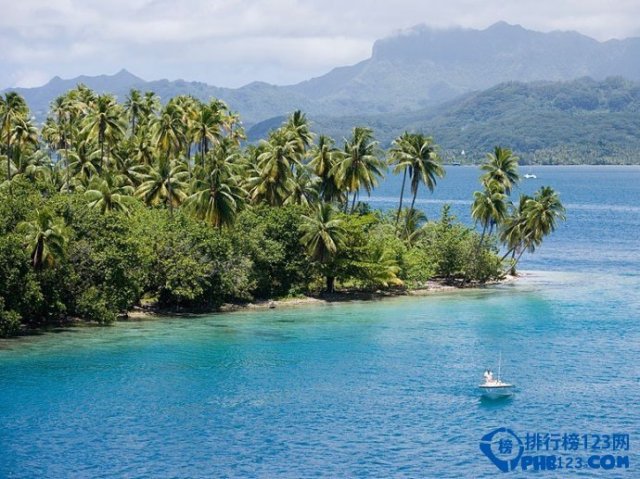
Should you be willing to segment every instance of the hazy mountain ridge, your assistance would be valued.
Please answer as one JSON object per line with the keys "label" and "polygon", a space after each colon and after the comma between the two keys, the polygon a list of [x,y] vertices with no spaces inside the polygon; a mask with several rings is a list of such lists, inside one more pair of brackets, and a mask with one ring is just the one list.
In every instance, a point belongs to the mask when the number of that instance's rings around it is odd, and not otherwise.
{"label": "hazy mountain ridge", "polygon": [[325,101],[347,100],[355,102],[369,98],[376,98],[375,109],[380,112],[404,109],[418,109],[443,102],[470,91],[485,89],[505,81],[553,81],[570,80],[587,76],[600,80],[610,76],[621,76],[634,80],[640,80],[640,38],[600,42],[576,32],[559,32],[543,33],[527,30],[520,26],[500,22],[484,30],[457,29],[439,30],[422,26],[394,36],[375,42],[371,58],[351,67],[336,69],[324,76],[304,82],[292,87],[309,95],[321,93]]}
{"label": "hazy mountain ridge", "polygon": [[[298,108],[306,99],[280,91],[281,87],[256,82],[238,89],[220,88],[200,82],[190,82],[182,80],[171,81],[165,80],[145,81],[124,69],[114,75],[84,76],[71,79],[63,79],[55,77],[42,87],[28,88],[13,88],[6,91],[16,91],[24,97],[37,119],[42,120],[46,117],[50,104],[53,99],[80,84],[84,84],[96,92],[113,94],[122,102],[132,88],[144,91],[153,91],[164,101],[181,94],[191,95],[204,101],[214,98],[224,99],[235,110],[240,110],[244,118],[262,118],[283,107],[288,111]],[[241,110],[235,105],[241,105]]]}
{"label": "hazy mountain ridge", "polygon": [[217,87],[198,82],[160,80],[147,82],[124,70],[113,76],[81,77],[70,80],[55,78],[42,87],[16,90],[26,98],[37,118],[43,118],[52,99],[81,82],[100,92],[113,92],[122,101],[129,89],[153,90],[165,100],[179,94],[190,94],[202,100],[217,97],[227,102],[233,110],[238,111],[247,125],[299,109],[314,115],[340,116],[385,113],[422,109],[443,103],[467,92],[488,88],[504,81],[571,80],[588,75],[599,80],[612,75],[619,75],[634,80],[640,80],[640,38],[600,42],[575,32],[560,32],[542,33],[500,22],[484,30],[458,29],[441,30],[420,26],[374,43],[371,58],[350,66],[338,67],[324,75],[294,85],[276,86],[258,81],[236,89]]}

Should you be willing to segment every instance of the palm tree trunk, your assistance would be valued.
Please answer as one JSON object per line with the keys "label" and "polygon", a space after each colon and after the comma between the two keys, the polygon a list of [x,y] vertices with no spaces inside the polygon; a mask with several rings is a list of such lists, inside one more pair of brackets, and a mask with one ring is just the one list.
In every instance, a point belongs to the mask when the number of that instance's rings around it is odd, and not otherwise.
{"label": "palm tree trunk", "polygon": [[63,144],[64,153],[66,161],[66,177],[67,175],[66,185],[67,195],[70,191],[70,172],[69,159],[66,141],[64,139]]}
{"label": "palm tree trunk", "polygon": [[512,260],[515,253],[515,248],[511,248],[501,257],[501,261],[504,261],[509,254],[512,254]]}
{"label": "palm tree trunk", "polygon": [[33,265],[34,269],[38,269],[41,264],[42,260],[42,256],[43,244],[41,237],[37,242],[33,257]]}
{"label": "palm tree trunk", "polygon": [[101,150],[100,163],[100,172],[98,173],[102,174],[103,168],[104,147],[104,140],[101,140],[100,143]]}
{"label": "palm tree trunk", "polygon": [[355,209],[356,197],[357,199],[358,194],[358,190],[357,190],[353,192],[355,193],[354,194],[351,207],[351,213],[353,213]]}
{"label": "palm tree trunk", "polygon": [[413,196],[410,208],[410,212],[413,212],[416,199],[419,187],[416,187],[415,191],[413,192]]}
{"label": "palm tree trunk", "polygon": [[335,289],[335,277],[333,276],[328,276],[330,275],[326,276],[326,292],[329,293],[333,293]]}
{"label": "palm tree trunk", "polygon": [[11,171],[11,154],[10,135],[10,131],[8,127],[7,129],[7,179],[9,187],[9,192],[10,196],[12,196],[12,192]]}
{"label": "palm tree trunk", "polygon": [[187,137],[186,142],[187,144],[186,149],[186,159],[189,177],[190,181],[192,176],[191,169],[191,142]]}
{"label": "palm tree trunk", "polygon": [[516,250],[514,247],[512,254],[511,261],[511,265],[510,274],[513,276],[517,275],[516,274],[516,265],[515,258]]}
{"label": "palm tree trunk", "polygon": [[405,222],[405,231],[408,238],[408,233],[407,224],[410,216],[414,212],[414,208],[416,197],[417,197],[418,187],[416,187],[415,192],[414,190],[411,204],[409,212],[411,212],[409,216],[408,214]]}
{"label": "palm tree trunk", "polygon": [[[516,274],[516,267],[520,260],[520,259],[526,250],[526,247],[523,247],[517,258],[513,264],[511,270],[511,274],[515,276]],[[514,252],[514,258],[515,256],[515,250]]]}
{"label": "palm tree trunk", "polygon": [[[168,200],[169,206],[170,216],[173,217],[173,210],[172,193],[171,172],[171,170],[169,170],[168,187]],[[166,161],[169,162],[170,153],[170,149],[167,153]]]}
{"label": "palm tree trunk", "polygon": [[483,243],[487,229],[487,224],[485,223],[483,227],[483,229],[480,240],[478,246],[478,251],[479,251]]}
{"label": "palm tree trunk", "polygon": [[407,169],[405,167],[403,178],[398,210],[396,218],[395,226],[395,230],[397,233],[398,224],[403,202],[403,198],[404,192],[407,173]]}

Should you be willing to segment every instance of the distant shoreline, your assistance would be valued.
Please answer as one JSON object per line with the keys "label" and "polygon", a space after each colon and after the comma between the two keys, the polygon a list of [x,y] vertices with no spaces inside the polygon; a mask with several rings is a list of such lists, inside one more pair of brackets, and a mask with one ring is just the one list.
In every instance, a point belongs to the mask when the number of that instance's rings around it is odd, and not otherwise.
{"label": "distant shoreline", "polygon": [[[597,164],[593,163],[573,164],[552,164],[530,163],[517,164],[519,168],[525,167],[530,168],[538,168],[542,167],[559,168],[589,167],[616,168],[640,168],[640,159],[638,163],[630,164]],[[478,168],[482,166],[482,162],[467,164],[457,164],[444,162],[442,166],[451,167],[469,167]]]}

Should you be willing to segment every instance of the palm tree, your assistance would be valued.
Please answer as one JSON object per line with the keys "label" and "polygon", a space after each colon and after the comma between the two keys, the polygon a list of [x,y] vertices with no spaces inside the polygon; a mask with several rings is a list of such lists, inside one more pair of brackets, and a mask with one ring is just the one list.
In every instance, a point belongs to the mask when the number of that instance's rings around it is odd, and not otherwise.
{"label": "palm tree", "polygon": [[305,206],[307,207],[316,202],[318,195],[318,189],[317,185],[320,179],[312,176],[308,168],[304,166],[296,167],[291,183],[291,191],[284,203],[287,204],[295,204]]}
{"label": "palm tree", "polygon": [[50,154],[53,150],[59,150],[64,134],[62,130],[55,121],[51,117],[47,117],[43,125],[41,130],[41,134],[42,138],[45,143]]}
{"label": "palm tree", "polygon": [[408,208],[404,210],[404,227],[400,237],[406,242],[408,246],[412,246],[424,233],[424,226],[427,220],[426,216],[423,211]]}
{"label": "palm tree", "polygon": [[404,193],[405,189],[407,174],[411,166],[411,163],[404,151],[406,145],[410,143],[410,132],[404,132],[403,135],[397,138],[392,142],[392,146],[390,150],[389,164],[394,166],[393,173],[396,174],[402,171],[403,173],[403,178],[395,224],[396,230],[399,222],[400,214],[402,210]]}
{"label": "palm tree", "polygon": [[502,185],[494,181],[485,185],[484,191],[475,191],[471,215],[474,220],[484,226],[479,244],[482,245],[487,229],[495,226],[501,224],[507,214],[507,196],[504,192]]}
{"label": "palm tree", "polygon": [[118,148],[113,153],[113,164],[110,173],[114,175],[117,179],[117,182],[121,185],[137,186],[139,184],[140,174],[145,172],[145,167],[141,165],[129,154],[130,152],[128,148]]}
{"label": "palm tree", "polygon": [[[47,124],[46,135],[54,149],[57,150],[57,158],[60,158],[60,150],[63,150],[66,167],[66,182],[67,192],[69,192],[69,187],[71,182],[70,173],[69,154],[68,150],[71,133],[71,120],[74,110],[77,106],[69,93],[55,98],[51,106],[51,113],[55,116],[47,119]],[[43,129],[43,137],[46,132]]]}
{"label": "palm tree", "polygon": [[446,174],[432,139],[421,134],[415,134],[411,136],[411,146],[408,151],[412,158],[410,170],[411,186],[411,190],[413,194],[410,210],[413,211],[416,198],[420,184],[424,184],[432,193],[436,185],[436,178],[443,178]]}
{"label": "palm tree", "polygon": [[306,149],[312,142],[313,138],[306,115],[299,110],[296,110],[288,119],[284,126],[285,131],[296,141],[296,152],[301,156],[303,156]]}
{"label": "palm tree", "polygon": [[5,151],[7,158],[7,181],[9,181],[9,188],[10,194],[12,194],[11,183],[11,165],[13,157],[12,152],[12,129],[19,120],[28,116],[28,108],[23,98],[17,92],[7,92],[4,97],[0,96],[0,135],[4,136],[5,144]]}
{"label": "palm tree", "polygon": [[65,247],[68,237],[64,224],[61,218],[55,218],[47,211],[36,210],[36,216],[34,220],[20,223],[17,230],[24,235],[25,246],[30,253],[32,264],[35,269],[40,269],[45,266],[51,267],[64,256]]}
{"label": "palm tree", "polygon": [[336,213],[331,204],[327,203],[320,203],[314,211],[314,214],[309,216],[303,215],[302,236],[301,241],[306,247],[310,257],[321,264],[326,278],[326,290],[329,294],[334,292],[335,278],[335,274],[332,267],[336,256],[345,241],[345,232],[342,226],[342,220],[336,218]]}
{"label": "palm tree", "polygon": [[99,209],[102,213],[116,211],[128,213],[129,209],[125,199],[134,193],[134,188],[129,185],[119,185],[115,177],[108,173],[101,178],[97,178],[92,182],[91,189],[85,190],[85,196],[89,201],[89,207]]}
{"label": "palm tree", "polygon": [[337,171],[336,165],[343,159],[342,151],[338,149],[334,146],[334,140],[329,137],[324,135],[320,135],[317,143],[311,152],[311,158],[309,164],[316,176],[320,178],[319,190],[323,201],[328,202],[337,200],[341,202],[343,195],[336,175]]}
{"label": "palm tree", "polygon": [[192,96],[188,95],[180,95],[174,98],[168,103],[175,105],[179,113],[181,125],[181,133],[178,151],[184,151],[186,163],[190,174],[191,170],[191,155],[193,124],[198,114],[201,103]]}
{"label": "palm tree", "polygon": [[321,178],[325,177],[335,165],[335,157],[339,150],[333,145],[335,144],[333,139],[325,135],[320,135],[316,146],[312,149],[309,165],[317,176]]}
{"label": "palm tree", "polygon": [[511,273],[515,274],[516,266],[526,250],[532,252],[541,245],[543,239],[554,231],[557,225],[557,221],[565,221],[565,209],[561,202],[557,193],[551,187],[542,187],[533,198],[524,196],[521,197],[518,209],[506,223],[501,236],[502,241],[509,249],[502,259],[512,253]]}
{"label": "palm tree", "polygon": [[246,139],[246,136],[239,116],[237,113],[229,111],[227,106],[222,102],[219,99],[218,102],[225,106],[224,107],[225,114],[223,118],[223,128],[226,132],[228,138],[237,146],[239,145],[241,140]]}
{"label": "palm tree", "polygon": [[69,97],[73,102],[78,109],[85,113],[90,109],[94,107],[99,97],[88,87],[84,84],[81,83],[76,86],[77,87],[69,92]]}
{"label": "palm tree", "polygon": [[143,95],[141,114],[139,120],[139,124],[149,125],[156,114],[160,110],[161,106],[160,99],[154,92],[148,91]]}
{"label": "palm tree", "polygon": [[525,205],[524,212],[527,219],[527,227],[534,231],[536,236],[543,237],[548,235],[555,231],[556,225],[558,220],[565,221],[565,209],[561,202],[558,194],[550,187],[545,187],[540,188],[532,200],[528,201]]}
{"label": "palm tree", "polygon": [[12,155],[7,155],[8,169],[8,184],[10,185],[12,179],[16,174],[24,172],[25,162],[37,149],[39,145],[38,136],[38,131],[30,119],[21,116],[17,118],[10,132],[10,136]]}
{"label": "palm tree", "polygon": [[131,133],[134,137],[136,134],[137,123],[144,109],[144,101],[142,95],[140,91],[136,89],[131,89],[125,101],[124,106],[125,111],[131,123]]}
{"label": "palm tree", "polygon": [[487,173],[483,175],[482,179],[485,184],[490,182],[495,181],[503,187],[505,193],[509,195],[513,187],[519,182],[520,178],[518,171],[518,157],[513,155],[512,150],[496,146],[493,153],[487,154],[486,162],[480,168]]}
{"label": "palm tree", "polygon": [[510,215],[506,217],[503,223],[500,234],[500,241],[507,247],[507,251],[501,259],[504,260],[510,253],[512,256],[511,260],[515,262],[515,256],[521,249],[525,243],[527,234],[526,227],[525,205],[532,198],[527,195],[521,193],[517,208],[511,207],[512,211]]}
{"label": "palm tree", "polygon": [[147,172],[141,175],[141,182],[136,191],[136,196],[141,197],[146,205],[153,206],[164,203],[168,207],[171,214],[173,214],[173,208],[178,206],[186,199],[187,181],[188,174],[185,170],[184,163],[175,160],[171,161],[163,158],[162,157],[158,163],[157,167],[151,166],[147,168]]}
{"label": "palm tree", "polygon": [[232,165],[234,153],[225,148],[219,148],[213,159],[195,167],[192,189],[194,193],[187,199],[186,206],[198,218],[217,228],[231,225],[244,205],[247,192],[239,185],[238,178],[233,174]]}
{"label": "palm tree", "polygon": [[120,109],[114,97],[110,95],[99,95],[95,101],[95,105],[90,108],[85,120],[85,125],[83,133],[97,139],[100,149],[100,172],[102,172],[104,164],[104,149],[105,143],[112,141],[119,137],[124,135],[124,128],[120,114]]}
{"label": "palm tree", "polygon": [[223,119],[217,103],[213,102],[210,104],[200,104],[192,124],[192,130],[193,140],[198,146],[200,153],[202,159],[208,154],[210,145],[219,143],[221,138],[221,131]]}
{"label": "palm tree", "polygon": [[36,150],[30,153],[21,153],[18,158],[17,162],[14,166],[15,170],[12,174],[12,179],[23,177],[28,179],[33,182],[39,179],[42,180],[46,179],[51,172],[53,166],[50,159],[46,153],[41,150]]}
{"label": "palm tree", "polygon": [[184,130],[182,120],[182,113],[177,105],[170,103],[164,109],[160,117],[155,120],[153,125],[152,134],[153,140],[160,152],[164,153],[164,158],[168,161],[171,155],[180,151],[180,147],[184,139]]}
{"label": "palm tree", "polygon": [[301,164],[296,150],[297,142],[281,128],[271,133],[268,141],[261,141],[260,146],[261,151],[257,158],[256,175],[249,180],[251,198],[255,202],[264,201],[271,206],[281,206],[290,195],[292,188],[293,169]]}
{"label": "palm tree", "polygon": [[411,190],[413,195],[410,210],[413,211],[420,184],[424,184],[432,193],[436,185],[437,178],[444,178],[445,172],[441,160],[436,151],[436,147],[431,138],[419,133],[412,133],[406,132],[394,141],[391,151],[391,163],[395,164],[394,173],[403,172],[403,180],[400,197],[399,207],[396,217],[396,228],[398,223],[402,205],[407,173],[410,179]]}
{"label": "palm tree", "polygon": [[67,152],[67,173],[66,188],[68,192],[72,182],[69,175],[70,171],[74,179],[79,180],[81,183],[88,184],[93,177],[98,174],[100,150],[96,150],[96,144],[86,140],[81,140],[77,143],[75,148]]}
{"label": "palm tree", "polygon": [[33,149],[37,149],[39,145],[38,130],[30,118],[22,117],[17,119],[11,131],[11,137],[12,143],[16,148],[19,153],[26,146],[31,146]]}
{"label": "palm tree", "polygon": [[[377,184],[378,178],[383,177],[383,163],[378,157],[378,142],[374,139],[372,129],[361,127],[357,127],[353,129],[352,136],[349,140],[345,140],[344,152],[344,156],[340,163],[335,166],[335,173],[339,179],[340,184],[345,188],[347,192],[353,192],[353,197],[351,211],[354,211],[357,197],[361,188],[364,188],[369,195],[371,191]],[[345,212],[348,206],[348,199],[345,205]]]}
{"label": "palm tree", "polygon": [[150,130],[146,125],[139,127],[136,135],[130,139],[131,149],[130,153],[133,159],[140,165],[151,165],[155,160],[156,156],[156,152]]}
{"label": "palm tree", "polygon": [[376,251],[370,261],[367,270],[369,283],[377,287],[381,286],[386,288],[390,286],[401,286],[405,283],[397,276],[401,270],[393,251],[384,248],[379,251]]}

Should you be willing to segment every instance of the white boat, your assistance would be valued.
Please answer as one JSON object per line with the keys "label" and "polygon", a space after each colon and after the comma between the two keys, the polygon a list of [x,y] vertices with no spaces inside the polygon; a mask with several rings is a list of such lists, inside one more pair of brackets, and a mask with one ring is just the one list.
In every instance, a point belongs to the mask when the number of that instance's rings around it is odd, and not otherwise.
{"label": "white boat", "polygon": [[478,386],[482,392],[482,396],[492,399],[494,399],[511,396],[514,392],[515,386],[516,385],[502,381],[500,376],[501,368],[501,355],[500,355],[498,372],[498,376],[494,377],[493,373],[490,369],[486,369],[483,375],[483,382]]}
{"label": "white boat", "polygon": [[[497,398],[506,397],[513,395],[515,386],[514,384],[503,382],[502,380],[498,379],[491,378],[489,379],[485,377],[485,379],[483,383],[479,385],[483,396],[493,399]],[[490,376],[492,375],[491,371],[487,370]]]}
{"label": "white boat", "polygon": [[526,179],[535,179],[538,177],[534,174],[525,174],[524,177]]}

